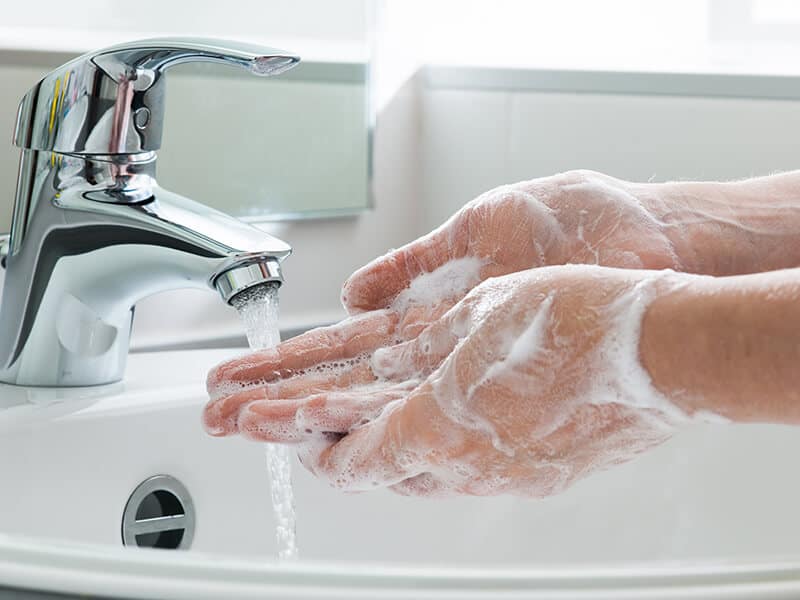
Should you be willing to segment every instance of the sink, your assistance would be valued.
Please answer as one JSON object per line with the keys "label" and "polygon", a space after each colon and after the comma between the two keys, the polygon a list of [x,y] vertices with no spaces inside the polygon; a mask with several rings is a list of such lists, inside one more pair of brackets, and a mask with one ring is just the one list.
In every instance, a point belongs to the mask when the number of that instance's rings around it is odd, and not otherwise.
{"label": "sink", "polygon": [[[706,598],[724,582],[762,584],[765,598],[776,584],[800,591],[800,519],[796,518],[800,487],[779,462],[800,453],[800,442],[792,428],[761,426],[697,426],[631,463],[590,478],[557,497],[541,501],[510,497],[425,500],[380,492],[352,495],[333,490],[295,465],[294,476],[301,561],[291,564],[278,564],[263,446],[235,438],[214,439],[203,433],[199,417],[206,400],[203,380],[209,367],[245,349],[132,353],[125,382],[88,389],[0,387],[0,474],[0,586],[19,586],[135,597],[216,597],[223,588],[233,597],[254,597],[280,588],[286,597],[335,597],[389,590],[412,597],[464,590],[551,591],[555,589],[651,589],[651,585],[702,586]],[[156,475],[169,475],[184,484],[194,506],[196,525],[189,551],[122,548],[121,519],[129,498],[138,485]]]}

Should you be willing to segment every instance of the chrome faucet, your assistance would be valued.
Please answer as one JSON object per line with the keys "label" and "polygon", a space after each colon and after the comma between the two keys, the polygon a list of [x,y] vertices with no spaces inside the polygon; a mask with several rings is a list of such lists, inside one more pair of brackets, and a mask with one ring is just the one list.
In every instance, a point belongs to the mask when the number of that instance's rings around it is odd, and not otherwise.
{"label": "chrome faucet", "polygon": [[[239,66],[258,76],[274,75],[293,67],[300,58],[279,50],[223,40],[174,38],[146,40],[119,45],[80,56],[45,76],[21,100],[13,139],[21,154],[10,238],[0,248],[6,272],[0,312],[0,382],[39,386],[80,386],[110,383],[123,378],[135,304],[144,297],[163,290],[188,287],[217,289],[226,303],[254,284],[282,281],[281,262],[291,251],[291,246],[239,220],[159,187],[155,179],[156,151],[160,148],[164,113],[165,69],[188,61],[209,61]],[[224,177],[224,172],[198,175]]]}

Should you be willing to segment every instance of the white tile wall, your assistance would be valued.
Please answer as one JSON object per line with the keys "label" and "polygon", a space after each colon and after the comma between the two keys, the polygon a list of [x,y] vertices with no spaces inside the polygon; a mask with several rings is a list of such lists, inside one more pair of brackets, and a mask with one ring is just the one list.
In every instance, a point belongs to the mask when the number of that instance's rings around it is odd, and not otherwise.
{"label": "white tile wall", "polygon": [[734,179],[800,167],[800,101],[753,99],[558,93],[428,89],[424,91],[422,147],[423,200],[426,208],[423,229],[435,227],[458,207],[485,190],[504,183],[544,176],[576,168],[594,169],[632,180],[709,179]]}
{"label": "white tile wall", "polygon": [[800,103],[792,101],[658,96],[525,93],[513,95],[509,174],[511,179],[542,175],[578,167],[595,169],[633,180],[706,179],[724,179],[744,177],[798,167],[798,144],[795,133],[800,127]]}
{"label": "white tile wall", "polygon": [[424,181],[422,223],[429,228],[444,220],[457,208],[480,192],[506,181],[509,162],[509,141],[511,134],[511,94],[503,92],[448,90],[425,90],[422,100],[422,126],[420,142],[420,172]]}

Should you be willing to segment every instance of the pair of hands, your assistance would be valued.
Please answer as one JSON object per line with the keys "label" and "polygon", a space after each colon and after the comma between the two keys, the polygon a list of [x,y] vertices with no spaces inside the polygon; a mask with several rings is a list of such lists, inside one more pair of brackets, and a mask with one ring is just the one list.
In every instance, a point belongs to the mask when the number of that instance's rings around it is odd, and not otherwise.
{"label": "pair of hands", "polygon": [[352,317],[334,326],[314,330],[267,350],[219,365],[208,376],[210,400],[204,414],[205,429],[214,436],[238,434],[253,440],[296,444],[302,463],[315,474],[346,490],[357,491],[387,486],[401,494],[426,495],[511,493],[538,497],[554,494],[592,471],[619,463],[668,438],[679,415],[652,387],[638,360],[636,327],[647,295],[675,286],[678,274],[656,275],[651,270],[684,268],[655,205],[648,206],[634,185],[592,172],[571,173],[498,188],[472,201],[434,232],[363,267],[345,283],[341,299]]}

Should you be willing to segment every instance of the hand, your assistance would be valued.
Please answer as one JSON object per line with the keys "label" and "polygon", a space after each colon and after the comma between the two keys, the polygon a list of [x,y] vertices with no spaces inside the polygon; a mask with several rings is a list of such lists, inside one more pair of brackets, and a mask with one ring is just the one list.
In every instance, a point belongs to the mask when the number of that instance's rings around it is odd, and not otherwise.
{"label": "hand", "polygon": [[[638,362],[638,327],[649,298],[675,286],[684,276],[582,266],[565,266],[530,270],[486,281],[412,340],[376,351],[370,360],[353,361],[370,332],[359,319],[379,327],[391,327],[394,317],[388,312],[369,313],[335,330],[313,332],[280,345],[269,357],[252,366],[246,377],[268,379],[265,385],[211,402],[205,415],[212,432],[221,422],[229,423],[223,434],[238,431],[248,439],[299,443],[302,462],[317,475],[346,490],[364,490],[387,485],[399,493],[427,495],[458,494],[489,495],[507,493],[534,496],[552,495],[593,471],[618,464],[667,439],[685,415],[650,386],[648,377]],[[235,362],[214,373],[212,388],[238,384]]]}
{"label": "hand", "polygon": [[[343,288],[342,301],[351,314],[379,309],[393,309],[398,313],[400,338],[411,339],[425,325],[439,317],[477,284],[489,278],[537,267],[573,263],[633,268],[682,270],[683,266],[666,232],[667,228],[658,216],[665,212],[665,201],[654,186],[633,184],[591,171],[572,171],[560,175],[499,187],[484,194],[467,204],[443,225],[431,233],[370,263],[352,275]],[[426,289],[434,286],[420,278],[434,280],[437,290]]]}
{"label": "hand", "polygon": [[[594,263],[618,267],[681,268],[671,244],[649,206],[657,206],[656,195],[622,181],[590,171],[573,172],[497,188],[470,202],[439,229],[357,271],[344,286],[342,297],[347,310],[357,315],[338,325],[317,330],[280,346],[277,350],[269,350],[223,364],[209,374],[209,394],[216,401],[205,414],[207,429],[217,435],[235,433],[239,405],[251,397],[290,398],[307,395],[311,389],[321,393],[365,383],[373,376],[367,365],[375,349],[414,339],[428,325],[438,319],[484,279],[542,266],[571,263]],[[320,363],[332,364],[345,359],[355,368],[342,371],[330,366],[308,375],[299,386],[291,376]],[[646,204],[637,200],[636,193],[648,198]],[[249,396],[234,393],[250,389]]]}

